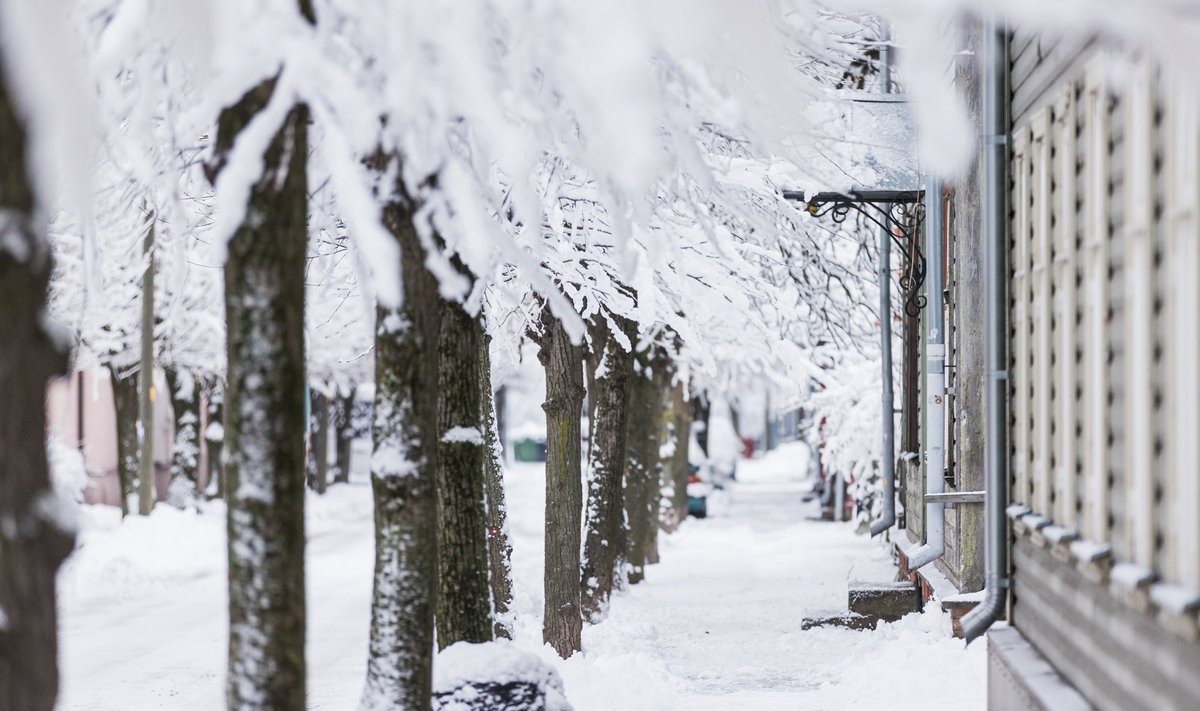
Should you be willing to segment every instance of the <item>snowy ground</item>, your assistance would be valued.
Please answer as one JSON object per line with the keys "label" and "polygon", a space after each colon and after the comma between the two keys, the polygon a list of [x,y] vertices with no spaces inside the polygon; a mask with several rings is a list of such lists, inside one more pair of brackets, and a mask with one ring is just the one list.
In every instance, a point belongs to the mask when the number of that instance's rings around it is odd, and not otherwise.
{"label": "snowy ground", "polygon": [[[844,609],[848,580],[888,580],[894,573],[881,548],[840,525],[806,520],[816,513],[815,503],[801,502],[806,451],[787,446],[764,459],[742,464],[738,484],[712,498],[708,520],[690,520],[677,534],[661,537],[662,563],[649,569],[646,581],[617,596],[606,621],[584,629],[585,653],[563,662],[540,644],[543,476],[540,466],[514,465],[508,474],[519,617],[518,644],[556,664],[577,711],[628,709],[860,709],[873,704],[891,709],[985,708],[985,649],[980,643],[964,652],[961,642],[949,638],[946,616],[927,612],[868,633],[836,629],[799,630],[802,617]],[[112,510],[88,510],[80,547],[61,574],[63,693],[60,709],[219,708],[222,704],[225,645],[224,516],[219,504],[197,515],[160,507],[150,519],[120,522]],[[309,597],[309,708],[354,709],[364,676],[372,553],[370,487],[356,482],[309,499],[308,593]],[[920,670],[937,669],[937,685],[921,689],[912,676]]]}

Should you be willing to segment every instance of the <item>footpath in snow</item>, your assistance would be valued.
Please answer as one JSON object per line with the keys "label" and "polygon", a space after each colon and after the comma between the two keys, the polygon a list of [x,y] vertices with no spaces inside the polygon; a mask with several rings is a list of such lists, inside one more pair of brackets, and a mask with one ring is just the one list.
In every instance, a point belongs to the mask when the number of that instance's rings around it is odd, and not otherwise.
{"label": "footpath in snow", "polygon": [[[932,611],[866,632],[829,628],[801,631],[802,618],[845,609],[848,580],[888,580],[895,573],[881,544],[854,534],[850,525],[813,521],[818,504],[804,501],[807,450],[790,444],[759,460],[742,462],[737,483],[712,497],[707,520],[690,519],[676,534],[660,536],[661,563],[648,569],[646,581],[615,596],[608,618],[584,629],[584,653],[563,662],[541,643],[543,469],[539,466],[515,464],[507,474],[518,613],[517,645],[553,663],[565,682],[567,697],[578,711],[727,709],[786,710],[985,708],[986,651],[982,643],[966,649],[949,636],[947,616]],[[221,708],[225,649],[224,516],[219,503],[200,515],[159,508],[149,519],[118,522],[119,515],[100,509],[87,510],[81,546],[61,574],[63,709]],[[309,498],[308,594],[309,598],[309,709],[354,709],[365,673],[373,542],[369,485],[355,482]],[[938,677],[927,686],[914,683],[920,673],[933,669]]]}

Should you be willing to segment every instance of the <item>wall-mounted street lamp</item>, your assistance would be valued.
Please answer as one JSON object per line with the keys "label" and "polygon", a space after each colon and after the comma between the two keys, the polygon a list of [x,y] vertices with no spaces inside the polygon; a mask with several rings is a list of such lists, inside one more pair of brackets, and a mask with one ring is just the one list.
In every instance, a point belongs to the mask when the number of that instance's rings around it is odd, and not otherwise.
{"label": "wall-mounted street lamp", "polygon": [[921,291],[926,273],[926,260],[920,246],[920,240],[914,238],[921,234],[924,214],[923,190],[853,190],[845,192],[819,192],[808,196],[802,191],[785,190],[781,193],[785,199],[802,203],[806,211],[815,217],[829,217],[837,224],[842,224],[853,210],[883,230],[904,257],[904,267],[899,284],[905,295],[905,312],[915,317],[926,304],[926,297]]}

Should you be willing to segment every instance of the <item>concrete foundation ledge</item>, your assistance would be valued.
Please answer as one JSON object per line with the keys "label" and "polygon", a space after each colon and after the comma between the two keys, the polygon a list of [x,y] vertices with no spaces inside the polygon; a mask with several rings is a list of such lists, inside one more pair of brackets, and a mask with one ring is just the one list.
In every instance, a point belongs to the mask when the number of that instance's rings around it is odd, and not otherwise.
{"label": "concrete foundation ledge", "polygon": [[1050,664],[1025,638],[1017,629],[1010,627],[998,627],[987,633],[988,655],[988,711],[1085,711],[1093,708],[1076,689],[1066,682]]}

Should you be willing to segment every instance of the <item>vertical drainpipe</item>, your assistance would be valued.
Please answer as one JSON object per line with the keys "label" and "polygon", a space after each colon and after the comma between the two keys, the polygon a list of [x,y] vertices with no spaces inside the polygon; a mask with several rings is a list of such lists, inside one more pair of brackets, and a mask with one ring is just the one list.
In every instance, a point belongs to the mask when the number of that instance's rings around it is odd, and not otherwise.
{"label": "vertical drainpipe", "polygon": [[[943,327],[943,184],[940,178],[927,178],[925,186],[925,249],[927,264],[925,283],[927,297],[926,386],[925,390],[926,424],[925,470],[926,474],[926,494],[939,494],[944,492],[944,373],[945,345]],[[944,553],[944,503],[939,500],[925,503],[926,517],[926,543],[907,553],[909,570],[915,570],[939,558]]]}
{"label": "vertical drainpipe", "polygon": [[[895,483],[894,409],[890,284],[891,274],[891,235],[887,229],[881,229],[880,238],[878,275],[880,293],[879,317],[880,323],[882,387],[881,415],[882,419],[882,436],[881,459],[883,486],[881,495],[883,506],[880,519],[873,523],[870,530],[872,537],[892,528],[896,520]],[[890,34],[885,24],[882,33],[883,43],[881,50],[881,88],[884,93],[891,93],[891,61]]]}
{"label": "vertical drainpipe", "polygon": [[834,473],[832,479],[834,487],[834,520],[840,522],[845,520],[845,485],[841,473]]}
{"label": "vertical drainpipe", "polygon": [[1005,282],[1007,276],[1005,256],[1007,107],[1007,36],[1005,28],[992,17],[985,22],[982,34],[983,102],[983,171],[984,175],[983,222],[985,249],[985,413],[984,430],[986,502],[985,507],[985,600],[962,619],[963,634],[967,644],[982,635],[1004,612],[1008,585],[1008,532],[1005,511],[1007,500],[1007,473],[1005,424],[1007,402]]}

